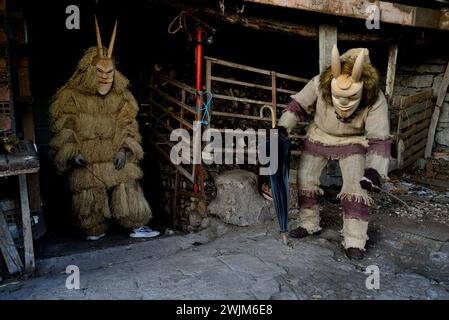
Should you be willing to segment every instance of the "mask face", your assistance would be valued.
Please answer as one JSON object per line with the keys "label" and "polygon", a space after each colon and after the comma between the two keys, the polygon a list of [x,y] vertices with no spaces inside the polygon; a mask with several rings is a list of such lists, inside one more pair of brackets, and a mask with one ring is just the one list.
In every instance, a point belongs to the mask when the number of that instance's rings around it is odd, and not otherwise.
{"label": "mask face", "polygon": [[101,95],[105,95],[111,90],[113,83],[115,70],[112,59],[102,58],[98,60],[95,66],[96,70],[97,84],[97,92]]}
{"label": "mask face", "polygon": [[97,84],[97,92],[101,95],[105,95],[111,90],[114,80],[115,68],[112,56],[115,40],[117,28],[117,22],[115,23],[113,31],[107,53],[105,53],[101,38],[100,31],[96,17],[95,18],[95,25],[97,41],[97,45],[98,55],[95,63]]}
{"label": "mask face", "polygon": [[341,74],[341,65],[340,56],[337,48],[334,44],[332,51],[332,63],[331,67],[333,76],[331,83],[331,88],[332,102],[339,119],[343,121],[350,117],[355,112],[359,106],[362,98],[363,88],[363,82],[361,81],[361,77],[363,70],[364,57],[362,51],[358,56],[353,67],[352,74]]}
{"label": "mask face", "polygon": [[343,119],[350,117],[357,109],[360,104],[362,97],[363,87],[363,83],[361,82],[354,83],[350,75],[341,75],[336,79],[331,80],[331,92],[333,105],[337,114]]}

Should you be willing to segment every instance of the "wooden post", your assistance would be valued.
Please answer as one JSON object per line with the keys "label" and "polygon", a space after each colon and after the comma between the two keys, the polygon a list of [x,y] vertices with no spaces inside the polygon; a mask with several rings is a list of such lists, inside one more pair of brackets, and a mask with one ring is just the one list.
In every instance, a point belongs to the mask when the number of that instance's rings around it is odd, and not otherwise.
{"label": "wooden post", "polygon": [[8,228],[8,226],[4,216],[3,212],[0,212],[0,248],[4,258],[7,267],[10,274],[14,274],[22,271],[23,265],[14,243],[13,239]]}
{"label": "wooden post", "polygon": [[[277,108],[277,93],[276,76],[276,72],[272,71],[271,73],[271,77],[272,95],[272,105],[274,116],[277,119],[276,106]],[[277,125],[277,120],[276,122]]]}
{"label": "wooden post", "polygon": [[34,253],[32,232],[31,225],[31,220],[28,196],[27,180],[25,174],[20,174],[19,177],[20,197],[21,203],[21,210],[23,230],[24,245],[25,267],[26,272],[33,272],[35,268],[35,264]]}
{"label": "wooden post", "polygon": [[386,82],[386,86],[385,95],[388,103],[390,104],[393,96],[394,85],[395,79],[396,66],[398,50],[398,45],[396,44],[392,44],[389,48],[388,65],[387,69]]}
{"label": "wooden post", "polygon": [[437,96],[437,100],[433,114],[431,120],[428,133],[426,146],[425,153],[425,158],[431,157],[434,141],[436,128],[438,123],[439,119],[440,110],[443,104],[446,95],[449,82],[449,61],[446,69],[445,73],[439,88]]}
{"label": "wooden post", "polygon": [[319,69],[320,73],[328,66],[330,65],[331,61],[331,53],[333,45],[337,43],[337,27],[334,25],[328,25],[320,24],[319,27]]}

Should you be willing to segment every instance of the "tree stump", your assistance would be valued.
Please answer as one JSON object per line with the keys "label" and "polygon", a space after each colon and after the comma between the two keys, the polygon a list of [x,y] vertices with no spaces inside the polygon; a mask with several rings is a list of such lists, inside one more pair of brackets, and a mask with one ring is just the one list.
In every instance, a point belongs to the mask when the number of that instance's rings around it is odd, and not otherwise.
{"label": "tree stump", "polygon": [[272,202],[264,199],[260,194],[258,190],[258,177],[254,173],[243,170],[233,170],[222,173],[215,178],[215,183],[217,190],[217,197],[210,203],[208,208],[211,215],[217,216],[226,223],[239,226],[247,226],[256,225],[274,218],[274,207]]}

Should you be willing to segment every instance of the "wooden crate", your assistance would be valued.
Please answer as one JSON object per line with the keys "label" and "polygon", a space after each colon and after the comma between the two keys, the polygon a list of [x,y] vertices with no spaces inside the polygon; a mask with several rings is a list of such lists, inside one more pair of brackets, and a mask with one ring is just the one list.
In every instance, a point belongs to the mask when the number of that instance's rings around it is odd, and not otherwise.
{"label": "wooden crate", "polygon": [[392,108],[398,110],[397,125],[394,136],[396,144],[397,160],[393,169],[402,169],[412,164],[418,159],[423,157],[425,150],[430,121],[434,105],[432,98],[432,88],[419,93],[407,96],[397,96],[393,98]]}

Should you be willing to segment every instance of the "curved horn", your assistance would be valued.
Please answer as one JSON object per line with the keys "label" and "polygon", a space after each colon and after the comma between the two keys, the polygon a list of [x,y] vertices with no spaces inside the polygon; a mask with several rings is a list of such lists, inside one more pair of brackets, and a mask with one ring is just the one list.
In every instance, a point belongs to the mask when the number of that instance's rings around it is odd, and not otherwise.
{"label": "curved horn", "polygon": [[340,55],[337,47],[334,43],[334,45],[332,49],[331,68],[332,73],[334,78],[337,78],[341,73],[341,68]]}
{"label": "curved horn", "polygon": [[103,56],[103,48],[102,44],[100,31],[97,18],[95,14],[95,27],[96,31],[97,45],[98,54],[99,56]]}
{"label": "curved horn", "polygon": [[364,58],[364,54],[362,50],[357,57],[356,62],[355,60],[354,66],[352,72],[352,78],[354,82],[359,82],[362,74],[363,68]]}
{"label": "curved horn", "polygon": [[112,54],[115,41],[117,28],[117,21],[116,19],[113,31],[110,42],[108,49],[108,53],[107,57],[110,58],[112,58]]}

